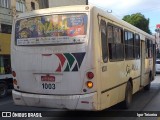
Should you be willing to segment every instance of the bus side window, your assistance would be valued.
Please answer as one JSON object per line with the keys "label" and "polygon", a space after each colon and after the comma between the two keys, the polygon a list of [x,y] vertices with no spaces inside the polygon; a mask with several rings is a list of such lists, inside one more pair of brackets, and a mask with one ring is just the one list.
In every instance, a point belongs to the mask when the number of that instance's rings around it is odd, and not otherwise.
{"label": "bus side window", "polygon": [[125,36],[125,58],[128,59],[134,59],[134,55],[135,57],[134,52],[134,36],[133,32],[127,31],[124,32]]}
{"label": "bus side window", "polygon": [[145,43],[146,55],[147,60],[150,56],[149,53],[150,55],[149,48],[150,48],[149,45],[150,47],[149,42],[150,40],[147,38],[146,37]]}
{"label": "bus side window", "polygon": [[137,59],[141,58],[140,57],[140,36],[137,34],[135,34],[134,48],[134,57]]}
{"label": "bus side window", "polygon": [[152,58],[153,54],[152,50],[153,46],[153,45],[152,41],[148,39],[147,42],[147,47],[146,45],[147,51],[147,56],[148,58]]}
{"label": "bus side window", "polygon": [[124,48],[123,41],[123,31],[120,27],[111,25],[108,25],[107,28],[107,35],[109,50],[109,57],[111,61],[119,61],[124,59],[124,50],[123,46]]}
{"label": "bus side window", "polygon": [[108,38],[107,36],[108,41],[109,51],[109,58],[113,60],[116,60],[116,43],[115,45],[116,41],[118,41],[117,29],[113,28],[113,26],[109,25],[107,27],[107,34]]}
{"label": "bus side window", "polygon": [[106,23],[103,19],[102,21],[101,19],[100,24],[101,38],[102,54],[103,62],[105,63],[108,61],[108,57],[107,52],[108,54],[107,47],[107,41],[106,28]]}

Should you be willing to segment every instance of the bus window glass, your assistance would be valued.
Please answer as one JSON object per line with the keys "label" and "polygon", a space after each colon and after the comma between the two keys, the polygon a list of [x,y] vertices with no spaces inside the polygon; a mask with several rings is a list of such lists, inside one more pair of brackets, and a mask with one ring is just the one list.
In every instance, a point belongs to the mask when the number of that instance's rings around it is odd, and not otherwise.
{"label": "bus window glass", "polygon": [[125,44],[129,43],[128,42],[128,35],[126,31],[125,32]]}
{"label": "bus window glass", "polygon": [[66,14],[64,15],[57,15],[39,16],[30,18],[22,19],[17,21],[15,27],[15,37],[17,45],[28,45],[49,44],[53,44],[80,43],[84,42],[86,36],[87,28],[87,24],[88,18],[86,14]]}
{"label": "bus window glass", "polygon": [[110,59],[115,61],[117,57],[116,56],[116,44],[109,43],[109,52],[110,54],[109,55]]}
{"label": "bus window glass", "polygon": [[136,34],[135,37],[135,46],[139,46],[140,48],[140,36]]}
{"label": "bus window glass", "polygon": [[101,36],[101,40],[102,50],[102,54],[103,62],[106,63],[108,58],[107,55],[107,41],[106,28],[106,22],[103,20],[101,20],[100,24]]}
{"label": "bus window glass", "polygon": [[133,56],[137,59],[141,58],[140,57],[140,36],[137,34],[135,34],[135,39],[134,43],[135,41],[134,46],[134,55],[136,56]]}
{"label": "bus window glass", "polygon": [[134,41],[134,34],[133,33],[129,31],[125,31],[125,58],[128,59],[133,59],[135,55],[134,54],[134,43],[133,45]]}
{"label": "bus window glass", "polygon": [[129,32],[128,33],[128,43],[129,45],[133,45],[133,33]]}
{"label": "bus window glass", "polygon": [[108,32],[107,37],[108,35],[107,39],[108,37],[108,42],[110,43],[114,43],[113,38],[113,27],[112,26],[108,26],[107,29],[107,34]]}
{"label": "bus window glass", "polygon": [[152,58],[153,54],[153,50],[152,47],[153,49],[153,44],[151,40],[147,41],[149,42],[148,45],[148,57],[151,58]]}
{"label": "bus window glass", "polygon": [[146,58],[151,58],[152,57],[151,52],[152,47],[151,42],[152,41],[147,38],[145,42],[146,46]]}
{"label": "bus window glass", "polygon": [[118,29],[118,38],[119,38],[117,42],[118,43],[122,43],[122,39],[123,33],[121,29]]}
{"label": "bus window glass", "polygon": [[119,43],[119,39],[118,28],[116,26],[114,29],[114,41],[115,43]]}
{"label": "bus window glass", "polygon": [[107,33],[108,31],[108,36],[109,36],[109,34],[113,36],[113,37],[108,37],[109,53],[109,56],[110,60],[115,61],[123,60],[124,56],[123,45],[122,37],[123,39],[123,32],[121,28],[117,26],[113,26],[109,25],[107,31],[108,29]]}
{"label": "bus window glass", "polygon": [[121,43],[122,42],[121,37],[122,37],[121,33],[121,29],[117,27],[114,27],[114,43]]}

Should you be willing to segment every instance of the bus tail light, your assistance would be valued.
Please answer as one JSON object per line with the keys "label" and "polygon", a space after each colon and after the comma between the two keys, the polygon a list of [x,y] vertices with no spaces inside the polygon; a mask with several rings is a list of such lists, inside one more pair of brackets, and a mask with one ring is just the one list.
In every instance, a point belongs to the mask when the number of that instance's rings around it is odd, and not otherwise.
{"label": "bus tail light", "polygon": [[88,88],[92,88],[93,86],[93,82],[89,81],[87,81],[86,84]]}
{"label": "bus tail light", "polygon": [[13,77],[16,77],[16,73],[17,72],[13,71],[12,72]]}
{"label": "bus tail light", "polygon": [[93,72],[87,72],[87,75],[88,79],[92,79],[94,76]]}

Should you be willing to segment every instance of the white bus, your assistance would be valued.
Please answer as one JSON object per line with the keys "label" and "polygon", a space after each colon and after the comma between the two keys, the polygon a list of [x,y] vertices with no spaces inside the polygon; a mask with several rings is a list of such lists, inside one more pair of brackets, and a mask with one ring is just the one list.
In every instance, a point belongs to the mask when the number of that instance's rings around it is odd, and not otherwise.
{"label": "white bus", "polygon": [[58,7],[39,10],[34,11],[17,15],[14,20],[12,33],[11,54],[11,61],[12,65],[14,82],[13,98],[15,105],[20,105],[44,107],[59,108],[74,110],[91,110],[96,111],[105,109],[118,103],[123,101],[123,105],[127,108],[130,106],[132,99],[132,95],[143,88],[148,89],[150,88],[150,84],[154,77],[155,67],[154,69],[155,44],[154,37],[131,25],[111,15],[96,7],[85,5],[81,5],[79,6],[74,6]]}

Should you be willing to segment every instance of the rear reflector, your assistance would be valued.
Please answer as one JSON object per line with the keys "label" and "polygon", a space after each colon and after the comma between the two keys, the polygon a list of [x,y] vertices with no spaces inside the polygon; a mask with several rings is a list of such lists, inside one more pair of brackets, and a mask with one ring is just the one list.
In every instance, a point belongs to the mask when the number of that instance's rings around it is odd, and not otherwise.
{"label": "rear reflector", "polygon": [[81,101],[81,103],[84,103],[89,104],[89,102],[87,101]]}
{"label": "rear reflector", "polygon": [[51,56],[53,54],[42,54],[42,56]]}

